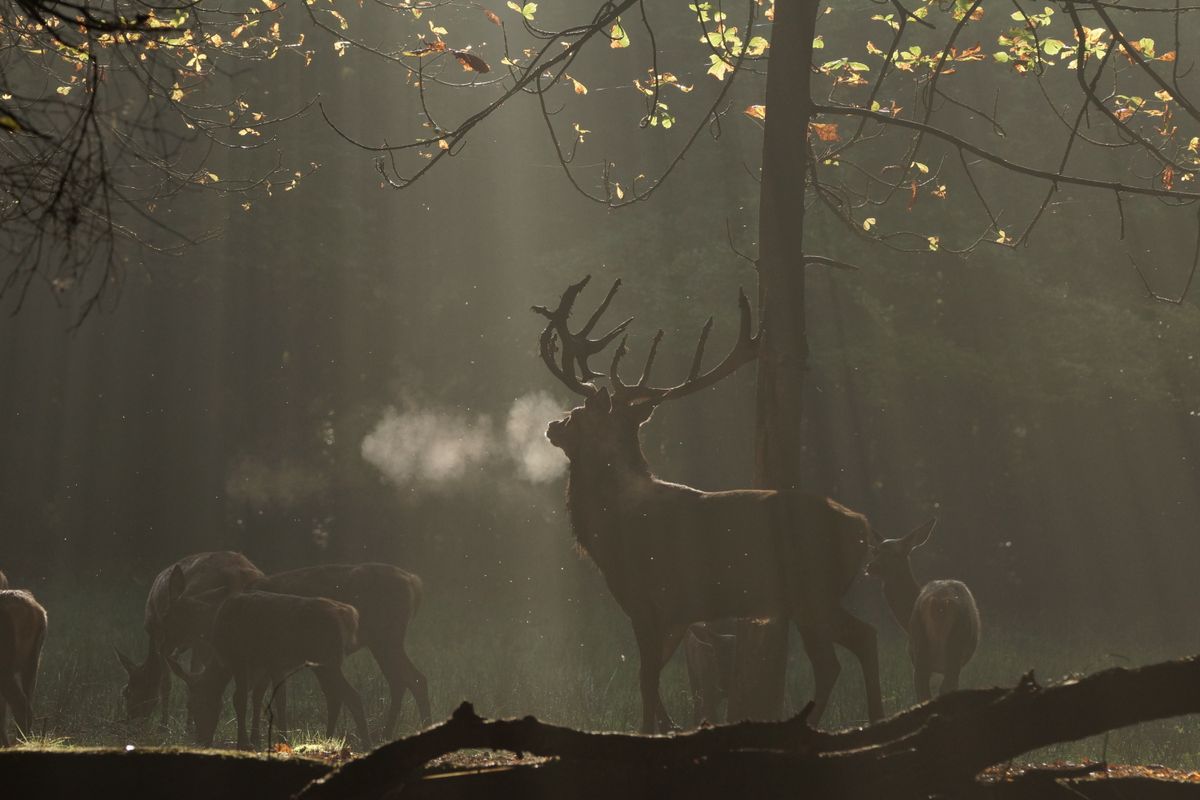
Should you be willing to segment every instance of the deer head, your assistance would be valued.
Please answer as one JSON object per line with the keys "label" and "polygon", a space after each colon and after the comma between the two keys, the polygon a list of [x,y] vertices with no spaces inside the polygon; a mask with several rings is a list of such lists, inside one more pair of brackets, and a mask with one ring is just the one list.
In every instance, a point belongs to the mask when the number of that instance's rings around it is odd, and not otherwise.
{"label": "deer head", "polygon": [[909,557],[912,551],[927,543],[937,522],[935,517],[920,525],[904,536],[896,539],[883,539],[871,528],[871,554],[866,570],[868,576],[884,578],[895,575],[910,575]]}
{"label": "deer head", "polygon": [[[584,461],[641,469],[646,468],[638,440],[638,429],[649,420],[656,406],[712,386],[757,357],[760,334],[752,331],[751,312],[747,295],[739,291],[740,322],[738,339],[725,358],[711,369],[702,372],[704,351],[713,323],[711,316],[702,328],[687,377],[681,383],[666,387],[651,386],[648,380],[664,333],[661,329],[653,337],[639,381],[627,386],[619,376],[620,361],[628,352],[626,335],[615,350],[606,376],[592,370],[587,362],[625,332],[633,318],[626,319],[597,339],[589,337],[621,285],[616,279],[606,296],[579,331],[571,332],[568,321],[577,298],[592,276],[567,287],[555,309],[537,305],[532,310],[549,320],[539,339],[539,354],[550,372],[572,392],[583,397],[585,403],[549,425],[546,434],[551,443],[563,450],[573,465]],[[607,377],[611,388],[597,386],[595,380]]]}
{"label": "deer head", "polygon": [[170,668],[187,686],[187,708],[190,716],[195,722],[196,743],[204,748],[212,745],[221,710],[221,703],[228,677],[220,667],[213,663],[196,672],[189,671],[172,655],[166,655],[166,661]]}

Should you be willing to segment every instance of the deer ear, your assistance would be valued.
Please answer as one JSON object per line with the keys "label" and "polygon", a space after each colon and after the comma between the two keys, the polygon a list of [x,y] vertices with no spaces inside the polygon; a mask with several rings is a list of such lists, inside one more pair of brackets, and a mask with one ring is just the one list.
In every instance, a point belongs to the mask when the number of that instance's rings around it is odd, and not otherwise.
{"label": "deer ear", "polygon": [[601,387],[598,391],[587,398],[584,405],[587,410],[592,411],[599,411],[607,414],[611,409],[611,398],[609,393],[607,387]]}
{"label": "deer ear", "polygon": [[172,603],[178,600],[184,593],[186,586],[186,579],[179,564],[176,564],[171,571],[168,582],[168,598]]}
{"label": "deer ear", "polygon": [[933,530],[937,523],[937,518],[934,517],[916,528],[903,538],[909,550],[915,549],[927,543]]}

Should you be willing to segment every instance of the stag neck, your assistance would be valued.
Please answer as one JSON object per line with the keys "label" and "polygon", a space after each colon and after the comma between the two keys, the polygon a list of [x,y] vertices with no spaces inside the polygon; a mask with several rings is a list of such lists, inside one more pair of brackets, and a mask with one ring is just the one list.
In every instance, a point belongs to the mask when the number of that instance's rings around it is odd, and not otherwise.
{"label": "stag neck", "polygon": [[604,518],[628,505],[629,498],[655,480],[645,460],[638,451],[638,460],[625,463],[605,462],[599,459],[573,460],[569,466],[567,489],[567,503],[573,531],[578,541],[593,557],[597,557],[596,548],[603,531],[611,529],[603,522]]}
{"label": "stag neck", "polygon": [[920,588],[913,574],[910,564],[906,563],[891,570],[883,576],[883,591],[891,612],[896,621],[904,630],[908,632],[913,609],[920,592]]}

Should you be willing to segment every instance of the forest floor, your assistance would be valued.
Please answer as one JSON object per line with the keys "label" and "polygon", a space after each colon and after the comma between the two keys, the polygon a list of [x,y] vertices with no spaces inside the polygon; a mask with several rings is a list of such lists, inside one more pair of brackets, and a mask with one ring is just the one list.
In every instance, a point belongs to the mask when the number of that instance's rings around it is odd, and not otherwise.
{"label": "forest floor", "polygon": [[[606,615],[581,638],[579,631],[515,619],[509,626],[475,626],[468,615],[430,603],[421,612],[409,635],[409,654],[429,678],[434,720],[445,719],[462,700],[470,700],[482,716],[494,718],[533,715],[541,720],[584,730],[636,730],[639,714],[635,651],[626,621],[617,614]],[[157,718],[127,723],[120,695],[125,676],[112,651],[115,645],[140,660],[146,647],[140,624],[142,598],[131,592],[80,595],[63,591],[38,591],[52,618],[37,693],[34,733],[22,748],[60,750],[83,746],[122,747],[188,746],[190,738],[183,714],[183,686],[174,681],[171,719],[164,725]],[[1017,634],[997,624],[986,630],[980,649],[964,673],[963,687],[1010,686],[1032,668],[1043,683],[1071,674],[1091,673],[1112,666],[1133,666],[1192,654],[1195,648],[1138,642],[1135,631],[1124,636],[1030,630]],[[1200,769],[1200,715],[1135,726],[1030,753],[1029,763],[1088,761],[1169,768],[1190,776]],[[300,726],[279,756],[308,756],[330,761],[347,758],[363,749],[349,733],[349,715],[343,715],[337,737],[324,737],[324,704],[312,676],[301,672],[291,679],[289,694],[292,717]],[[890,620],[881,620],[881,660],[885,705],[890,714],[913,704],[911,678],[904,643]],[[852,659],[842,653],[843,671],[823,727],[838,728],[864,723],[861,680]],[[363,695],[373,733],[378,737],[388,691],[369,655],[358,652],[347,661],[347,676]],[[678,722],[687,725],[692,709],[681,652],[664,671],[663,699]],[[788,687],[788,713],[796,713],[811,695],[811,675],[798,642],[793,642]],[[405,703],[397,735],[411,734],[418,726],[411,697]],[[235,736],[231,708],[216,740],[229,744]]]}

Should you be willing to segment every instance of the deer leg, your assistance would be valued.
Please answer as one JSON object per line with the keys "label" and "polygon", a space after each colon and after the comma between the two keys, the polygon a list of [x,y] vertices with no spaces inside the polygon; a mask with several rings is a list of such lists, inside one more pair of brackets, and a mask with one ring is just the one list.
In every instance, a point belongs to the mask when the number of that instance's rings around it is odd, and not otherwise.
{"label": "deer leg", "polygon": [[[680,626],[676,628],[668,629],[663,639],[662,655],[659,667],[659,672],[671,659],[683,639],[686,627]],[[658,720],[659,732],[664,733],[681,730],[680,726],[675,723],[668,713],[661,697],[661,692],[656,681],[656,692],[658,711]]]}
{"label": "deer leg", "polygon": [[859,662],[865,683],[868,719],[872,722],[882,719],[884,715],[881,693],[876,629],[843,609],[840,615],[837,642],[849,650]]}
{"label": "deer leg", "polygon": [[250,719],[250,740],[254,750],[263,750],[263,697],[271,679],[264,675],[263,678],[254,681],[254,690],[250,695],[251,714]]}
{"label": "deer leg", "polygon": [[944,673],[942,682],[939,688],[938,696],[958,690],[959,679],[961,668],[960,664],[955,663],[948,665]]}
{"label": "deer leg", "polygon": [[237,728],[237,746],[239,750],[246,750],[250,749],[246,728],[246,718],[249,689],[249,675],[242,671],[235,676],[235,687],[233,698]]}
{"label": "deer leg", "polygon": [[5,671],[0,673],[0,696],[12,709],[13,717],[18,729],[19,736],[26,737],[31,733],[32,714],[28,699],[17,682],[15,674]]}
{"label": "deer leg", "polygon": [[834,640],[826,632],[807,627],[799,629],[805,650],[813,669],[814,687],[813,710],[808,719],[814,725],[820,721],[827,707],[829,698],[837,681],[841,667],[834,648]]}
{"label": "deer leg", "polygon": [[327,718],[326,737],[333,737],[341,711],[343,703],[343,699],[336,681],[331,668],[324,665],[313,666],[313,672],[319,683],[326,700],[327,708]]}
{"label": "deer leg", "polygon": [[391,697],[384,724],[383,737],[390,740],[394,734],[401,710],[405,689],[413,694],[421,720],[421,727],[429,727],[432,722],[427,679],[409,658],[403,647],[403,632],[392,641],[398,643],[389,648],[385,645],[368,646],[388,683]]}
{"label": "deer leg", "polygon": [[158,660],[160,665],[158,683],[158,694],[161,711],[160,715],[161,725],[166,726],[169,722],[169,716],[171,681],[170,671],[163,660],[161,655],[155,650],[149,657]]}
{"label": "deer leg", "polygon": [[380,670],[389,688],[389,703],[385,718],[381,735],[384,740],[391,740],[401,712],[405,691],[409,690],[409,685],[402,675],[398,660],[390,654],[385,647],[377,645],[369,645],[368,647]]}
{"label": "deer leg", "polygon": [[267,711],[270,726],[276,734],[282,738],[286,738],[290,730],[287,717],[287,687],[286,682],[287,676],[276,673],[270,676],[269,681],[270,690],[267,698]]}
{"label": "deer leg", "polygon": [[635,636],[639,651],[639,682],[642,704],[642,733],[651,734],[658,732],[659,714],[664,708],[659,693],[659,681],[662,665],[662,654],[664,647],[664,638],[661,632],[653,626],[635,627]]}
{"label": "deer leg", "polygon": [[718,683],[718,668],[715,647],[711,641],[703,641],[690,630],[685,645],[685,652],[689,682],[693,701],[693,727],[698,727],[703,721],[716,722]]}
{"label": "deer leg", "polygon": [[931,676],[931,671],[929,667],[918,661],[914,666],[913,681],[914,679],[914,687],[918,703],[923,703],[931,700],[932,694],[930,686]]}
{"label": "deer leg", "polygon": [[[418,708],[422,728],[429,727],[432,723],[431,709],[429,699],[428,682],[425,675],[416,667],[401,646],[399,653],[399,663],[402,676],[413,696]],[[392,726],[387,732],[389,739],[393,732],[395,720],[392,720]]]}
{"label": "deer leg", "polygon": [[334,733],[343,702],[348,707],[355,722],[359,738],[364,747],[369,748],[372,743],[361,698],[358,692],[347,680],[339,667],[322,667],[313,668],[326,695],[329,716],[327,724],[327,736],[332,737]]}
{"label": "deer leg", "polygon": [[43,640],[39,638],[29,659],[22,665],[21,674],[21,685],[30,706],[32,715],[32,706],[37,684],[38,671],[40,662],[40,657]]}
{"label": "deer leg", "polygon": [[7,735],[8,723],[8,703],[1,694],[0,697],[0,748],[5,748],[9,746],[10,742]]}

